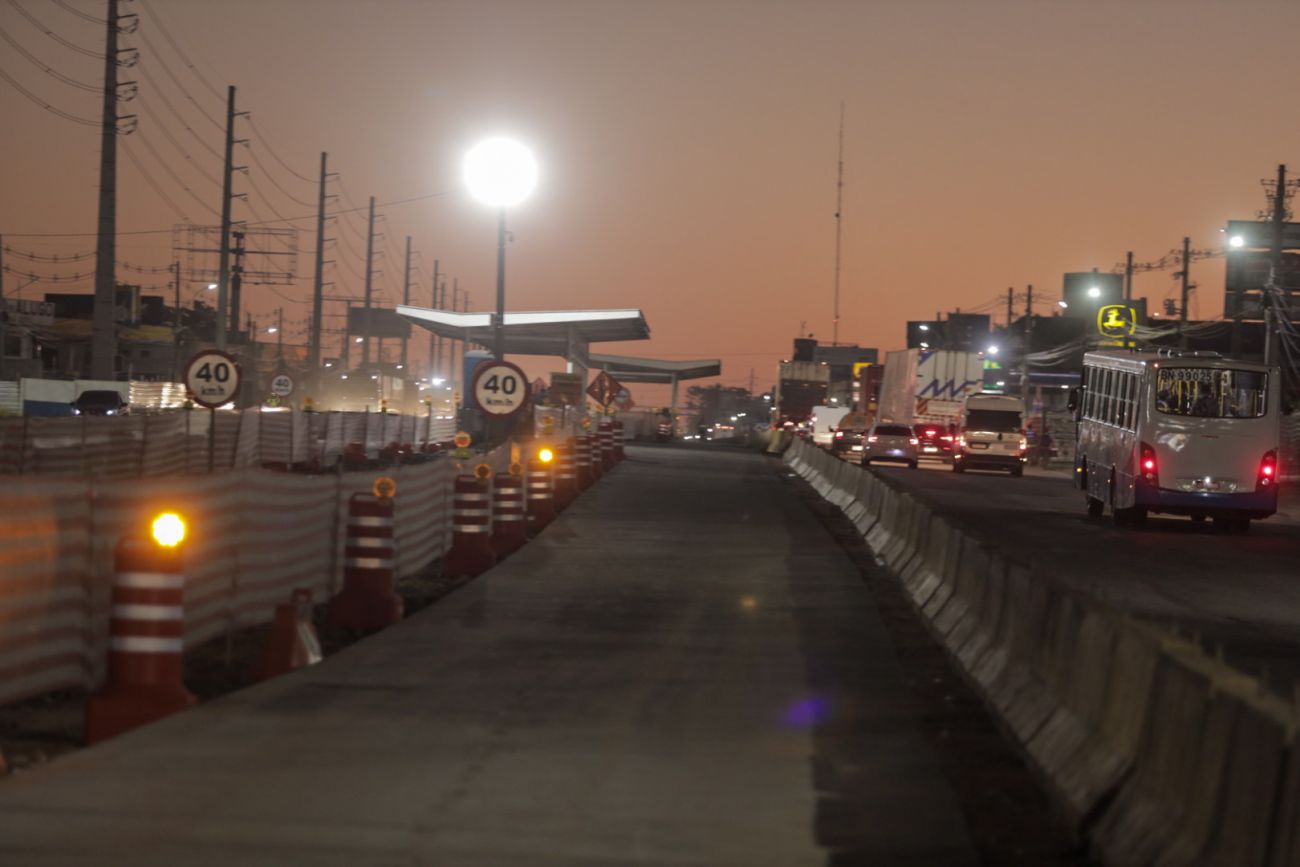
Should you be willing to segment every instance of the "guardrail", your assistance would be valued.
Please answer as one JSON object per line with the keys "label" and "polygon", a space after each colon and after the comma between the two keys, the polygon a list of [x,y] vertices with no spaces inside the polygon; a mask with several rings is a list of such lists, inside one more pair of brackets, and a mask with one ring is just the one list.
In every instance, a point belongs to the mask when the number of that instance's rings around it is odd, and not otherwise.
{"label": "guardrail", "polygon": [[113,417],[38,417],[0,418],[0,474],[88,475],[106,478],[151,477],[224,471],[270,464],[327,466],[339,459],[348,443],[360,443],[372,455],[392,443],[422,445],[450,440],[455,432],[454,419],[386,413],[342,412],[324,413],[270,409],[237,411],[180,410]]}
{"label": "guardrail", "polygon": [[897,485],[797,439],[785,451],[784,461],[830,502],[841,507],[885,565],[897,576],[926,622],[1040,772],[1078,836],[1107,864],[1220,864],[1241,867],[1293,864],[1300,860],[1300,755],[1296,749],[1297,709],[1266,693],[1262,684],[1223,664],[1166,628],[1137,621],[1101,601],[1062,587],[1046,568],[1025,563],[974,534]]}

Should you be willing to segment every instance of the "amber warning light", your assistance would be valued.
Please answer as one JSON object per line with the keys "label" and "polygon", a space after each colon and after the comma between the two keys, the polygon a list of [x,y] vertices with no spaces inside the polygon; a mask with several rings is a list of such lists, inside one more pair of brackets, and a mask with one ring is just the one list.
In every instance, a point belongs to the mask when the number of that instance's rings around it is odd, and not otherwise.
{"label": "amber warning light", "polygon": [[171,512],[166,512],[156,516],[152,523],[151,528],[153,538],[158,545],[168,548],[175,548],[183,542],[186,534],[186,525],[184,521],[178,514]]}
{"label": "amber warning light", "polygon": [[554,457],[554,453],[552,449],[548,448],[541,448],[538,453],[538,459],[543,463],[549,463],[553,461]]}

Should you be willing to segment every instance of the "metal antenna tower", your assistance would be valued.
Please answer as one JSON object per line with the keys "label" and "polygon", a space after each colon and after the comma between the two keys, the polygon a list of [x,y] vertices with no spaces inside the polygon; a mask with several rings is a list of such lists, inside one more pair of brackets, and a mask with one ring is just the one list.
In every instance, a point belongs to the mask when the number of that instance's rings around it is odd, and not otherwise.
{"label": "metal antenna tower", "polygon": [[840,108],[840,118],[838,142],[838,153],[835,220],[836,228],[834,279],[834,310],[832,336],[832,346],[838,345],[838,332],[840,320],[840,291],[841,269],[842,225],[843,158],[844,144],[844,103],[841,99]]}

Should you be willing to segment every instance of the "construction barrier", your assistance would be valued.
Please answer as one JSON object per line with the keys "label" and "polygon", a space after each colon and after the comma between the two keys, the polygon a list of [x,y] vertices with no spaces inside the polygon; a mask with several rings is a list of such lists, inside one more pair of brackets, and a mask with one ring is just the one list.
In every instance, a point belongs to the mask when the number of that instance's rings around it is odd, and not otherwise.
{"label": "construction barrier", "polygon": [[182,681],[185,619],[185,582],[182,545],[167,546],[133,535],[124,537],[117,547],[114,563],[107,684],[89,699],[86,708],[86,741],[93,744],[195,705],[196,698],[186,690]]}
{"label": "construction barrier", "polygon": [[254,680],[265,680],[321,661],[322,655],[320,644],[312,619],[312,592],[308,589],[300,588],[294,590],[289,601],[277,605],[266,645],[254,671]]}
{"label": "construction barrier", "polygon": [[531,458],[527,465],[527,528],[535,533],[546,527],[556,518],[554,473],[555,461],[546,462],[538,458]]}
{"label": "construction barrier", "polygon": [[625,425],[623,421],[619,420],[612,421],[614,453],[615,462],[620,462],[626,459],[625,448]]}
{"label": "construction barrier", "polygon": [[580,492],[576,462],[576,445],[572,438],[556,446],[554,498],[555,508],[561,511],[566,508],[576,499]]}
{"label": "construction barrier", "polygon": [[585,490],[593,484],[597,477],[593,461],[592,446],[592,436],[584,434],[574,438],[574,450],[577,487],[579,491]]}
{"label": "construction barrier", "polygon": [[606,472],[610,470],[616,462],[614,453],[613,424],[611,420],[605,419],[598,422],[595,447],[596,451],[593,457],[593,463],[597,464]]}
{"label": "construction barrier", "polygon": [[492,543],[492,497],[490,481],[470,475],[460,475],[455,478],[452,499],[452,546],[443,559],[443,574],[453,576],[478,576],[495,565],[497,559]]}
{"label": "construction barrier", "polygon": [[492,544],[493,550],[499,560],[523,547],[527,541],[527,514],[523,480],[512,473],[499,473],[493,483]]}
{"label": "construction barrier", "polygon": [[333,626],[360,629],[375,629],[398,622],[403,616],[403,602],[395,589],[397,566],[395,546],[394,501],[389,498],[360,493],[351,495],[349,502],[347,533],[344,551],[344,587],[329,603],[328,623]]}
{"label": "construction barrier", "polygon": [[784,453],[785,464],[831,502],[841,506],[878,557],[894,573],[934,633],[1036,765],[1063,814],[1106,865],[1169,864],[1278,865],[1300,863],[1300,786],[1295,735],[1299,721],[1295,707],[1268,694],[1258,682],[1208,656],[1197,646],[1156,625],[1136,622],[1100,601],[1055,583],[1051,573],[1018,563],[995,545],[951,524],[932,507],[885,477],[855,468],[798,439]]}

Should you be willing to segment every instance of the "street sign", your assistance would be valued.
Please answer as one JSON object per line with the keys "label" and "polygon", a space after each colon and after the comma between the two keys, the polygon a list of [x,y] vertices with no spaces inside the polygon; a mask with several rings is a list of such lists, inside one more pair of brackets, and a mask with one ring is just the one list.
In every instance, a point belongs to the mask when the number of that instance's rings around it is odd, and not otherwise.
{"label": "street sign", "polygon": [[621,384],[606,372],[602,371],[599,375],[587,388],[587,393],[603,407],[607,407],[616,397],[622,388]]}
{"label": "street sign", "polygon": [[525,374],[518,366],[509,362],[492,360],[482,362],[475,368],[471,392],[475,405],[490,416],[501,418],[513,416],[527,405],[531,389]]}
{"label": "street sign", "polygon": [[554,371],[551,375],[551,386],[549,390],[549,395],[552,403],[567,406],[579,406],[583,403],[582,390],[582,375]]}
{"label": "street sign", "polygon": [[293,392],[295,384],[291,376],[284,373],[280,373],[271,380],[270,386],[270,390],[273,395],[283,398],[290,396]]}
{"label": "street sign", "polygon": [[233,400],[239,391],[241,379],[240,368],[233,357],[224,352],[213,350],[205,350],[192,357],[186,366],[185,383],[192,400],[199,405],[209,408],[217,408]]}
{"label": "street sign", "polygon": [[618,409],[625,412],[631,410],[635,405],[629,390],[623,386],[618,392],[614,400],[614,402]]}

